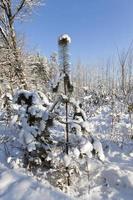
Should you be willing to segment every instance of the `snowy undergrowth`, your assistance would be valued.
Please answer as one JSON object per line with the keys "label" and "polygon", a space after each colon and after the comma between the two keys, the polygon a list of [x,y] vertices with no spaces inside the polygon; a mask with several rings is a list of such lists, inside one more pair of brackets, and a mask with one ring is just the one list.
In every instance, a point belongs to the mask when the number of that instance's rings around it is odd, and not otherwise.
{"label": "snowy undergrowth", "polygon": [[[131,138],[131,126],[129,118],[129,114],[124,112],[120,112],[117,103],[117,107],[113,114],[114,116],[112,114],[112,110],[110,106],[103,106],[99,108],[93,117],[89,118],[89,122],[93,124],[95,128],[94,129],[94,134],[96,137],[101,139],[104,146],[104,150],[106,159],[104,163],[101,168],[94,170],[91,175],[91,169],[90,172],[89,182],[90,186],[89,195],[89,199],[94,199],[104,200],[108,199],[115,200],[121,199],[126,200],[132,200],[133,190],[133,142]],[[115,118],[114,123],[112,128],[112,116]],[[86,199],[85,195],[84,197],[80,199]]]}
{"label": "snowy undergrowth", "polygon": [[[76,145],[71,147],[71,157],[64,156],[60,150],[60,147],[64,148],[61,142],[58,148],[52,150],[56,150],[53,153],[48,155],[48,159],[52,159],[53,163],[58,164],[59,161],[60,164],[65,163],[65,166],[69,166],[70,163],[77,166],[70,169],[71,175],[71,185],[63,191],[67,191],[68,195],[79,200],[84,200],[88,199],[93,200],[116,200],[120,199],[125,200],[132,200],[133,192],[133,143],[131,137],[131,129],[129,115],[125,110],[120,112],[117,105],[113,112],[110,104],[105,106],[100,106],[93,115],[88,117],[87,128],[92,134],[95,141],[92,146],[91,140],[88,136],[71,134],[70,141]],[[54,185],[53,182],[53,176],[55,179],[57,174],[58,186],[62,183],[63,176],[59,181],[59,173],[66,173],[59,168],[59,172],[51,168],[46,178],[46,172],[39,171],[36,177],[33,174],[28,172],[22,168],[22,163],[20,158],[22,158],[22,148],[20,140],[18,140],[19,129],[21,124],[17,124],[20,126],[16,126],[17,120],[13,119],[11,125],[7,125],[5,120],[1,120],[1,127],[0,132],[1,136],[0,153],[0,163],[0,171],[1,178],[0,191],[1,199],[5,200],[12,196],[12,199],[35,199],[44,197],[44,193],[46,193],[46,199],[68,199],[70,198],[62,195],[64,194],[59,193],[48,184]],[[64,141],[64,126],[56,119],[54,123],[54,128],[51,128],[51,138],[53,138],[54,142]],[[97,159],[97,153],[95,156],[91,157],[90,153],[99,140],[102,141],[105,158],[104,162]],[[81,121],[79,125],[76,120],[76,124],[71,122],[71,127],[75,132],[75,127],[80,133],[81,129],[81,123],[84,128],[87,126]],[[19,191],[18,197],[16,193],[16,183]],[[63,121],[63,111],[61,115]],[[44,113],[47,110],[43,109]],[[112,116],[115,119],[112,121]],[[36,179],[39,179],[40,184]],[[60,107],[58,111],[60,114]],[[49,183],[46,180],[48,178]]]}
{"label": "snowy undergrowth", "polygon": [[60,199],[67,200],[72,199],[60,191],[51,187],[48,182],[44,181],[40,183],[39,181],[35,180],[35,178],[30,176],[26,175],[26,173],[23,173],[22,170],[18,170],[6,168],[0,164],[0,199],[5,200],[31,200],[29,199],[35,200],[39,199],[42,200],[46,199],[47,200],[56,200]]}

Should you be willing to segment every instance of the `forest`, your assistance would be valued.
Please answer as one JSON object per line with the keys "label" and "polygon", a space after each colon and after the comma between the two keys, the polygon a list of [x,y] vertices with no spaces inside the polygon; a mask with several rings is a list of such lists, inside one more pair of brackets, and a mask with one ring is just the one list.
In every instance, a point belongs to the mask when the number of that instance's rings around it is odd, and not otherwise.
{"label": "forest", "polygon": [[133,192],[133,46],[132,41],[126,50],[117,50],[116,56],[96,65],[85,64],[79,59],[75,64],[71,64],[71,53],[70,49],[73,44],[73,38],[67,33],[60,33],[57,37],[55,44],[58,48],[58,52],[51,52],[51,56],[45,56],[39,52],[35,51],[26,51],[23,37],[17,32],[16,23],[20,23],[29,17],[37,9],[39,10],[43,3],[38,0],[22,0],[18,1],[10,0],[0,0],[0,199],[5,200],[34,200],[38,199],[43,200],[69,199],[90,200],[132,200]]}

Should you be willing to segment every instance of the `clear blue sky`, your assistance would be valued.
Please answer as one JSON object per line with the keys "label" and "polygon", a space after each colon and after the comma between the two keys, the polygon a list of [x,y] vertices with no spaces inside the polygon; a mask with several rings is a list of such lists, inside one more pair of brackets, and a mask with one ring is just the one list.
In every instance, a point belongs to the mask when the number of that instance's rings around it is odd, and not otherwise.
{"label": "clear blue sky", "polygon": [[25,33],[27,43],[27,47],[32,49],[40,49],[40,52],[47,56],[48,56],[53,52],[58,50],[57,43],[57,39],[59,35],[63,33],[67,33],[71,36],[72,40],[71,47],[71,57],[72,63],[79,59],[84,63],[88,63],[93,62],[96,60],[105,59],[117,53],[116,48],[117,47],[120,49],[127,48],[133,39],[133,0],[45,0],[45,6],[37,9],[27,22],[17,25],[17,28],[19,32]]}

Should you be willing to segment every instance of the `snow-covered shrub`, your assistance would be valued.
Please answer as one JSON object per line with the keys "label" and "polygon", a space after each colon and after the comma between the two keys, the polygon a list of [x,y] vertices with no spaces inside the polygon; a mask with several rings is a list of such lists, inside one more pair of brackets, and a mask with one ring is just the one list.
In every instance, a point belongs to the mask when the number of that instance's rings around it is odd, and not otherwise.
{"label": "snow-covered shrub", "polygon": [[49,129],[48,129],[52,124],[52,117],[49,112],[48,109],[50,105],[49,101],[45,95],[39,92],[31,92],[24,90],[20,90],[15,94],[14,98],[14,102],[20,105],[18,112],[20,124],[21,129],[20,127],[19,139],[25,150],[24,155],[24,162],[26,167],[33,168],[39,166],[50,166],[50,162],[46,161],[46,158],[48,154],[51,150],[52,141],[50,137]]}
{"label": "snow-covered shrub", "polygon": [[78,136],[78,142],[76,148],[78,148],[78,149],[80,153],[79,155],[82,157],[84,156],[82,155],[86,155],[90,158],[94,157],[93,156],[93,154],[97,155],[99,160],[104,161],[105,158],[104,155],[102,147],[102,144],[97,140],[93,137],[93,132],[94,128],[91,123],[88,122],[87,119],[86,113],[83,111],[82,106],[81,104],[78,104],[74,102],[72,102],[74,107],[74,111],[73,120],[71,123],[71,130],[76,136],[76,140]]}
{"label": "snow-covered shrub", "polygon": [[91,90],[86,93],[84,93],[83,97],[81,99],[83,109],[86,111],[87,117],[94,116],[96,113],[98,108],[102,106],[106,105],[110,103],[111,97],[105,92],[101,90],[93,90],[91,91]]}

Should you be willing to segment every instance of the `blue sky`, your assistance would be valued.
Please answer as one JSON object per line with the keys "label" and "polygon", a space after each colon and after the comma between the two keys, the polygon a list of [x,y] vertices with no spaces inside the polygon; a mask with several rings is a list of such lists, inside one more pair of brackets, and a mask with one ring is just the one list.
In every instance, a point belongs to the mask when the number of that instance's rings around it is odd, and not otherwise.
{"label": "blue sky", "polygon": [[116,54],[117,54],[116,48],[118,47],[121,50],[128,47],[133,39],[133,0],[45,0],[45,6],[43,6],[34,11],[32,16],[25,22],[17,24],[17,30],[20,32],[25,34],[26,38],[26,44],[28,49],[33,49],[40,50],[41,53],[48,56],[54,51],[58,51],[57,40],[58,36],[63,33],[67,33],[71,36],[72,40],[70,49],[71,53],[71,59],[73,63],[80,59],[84,63],[92,63],[99,60],[106,59]]}

